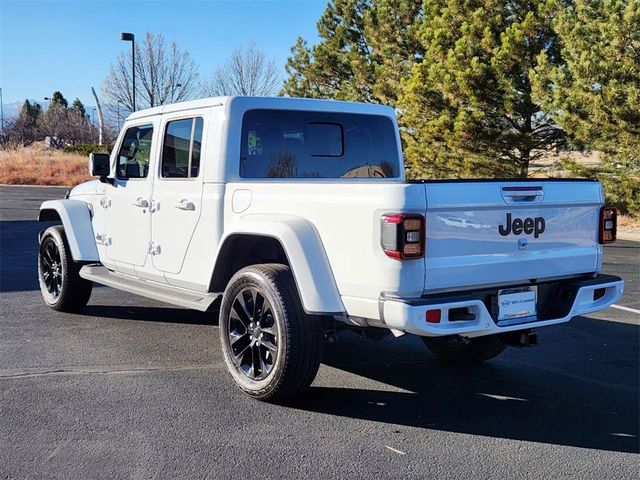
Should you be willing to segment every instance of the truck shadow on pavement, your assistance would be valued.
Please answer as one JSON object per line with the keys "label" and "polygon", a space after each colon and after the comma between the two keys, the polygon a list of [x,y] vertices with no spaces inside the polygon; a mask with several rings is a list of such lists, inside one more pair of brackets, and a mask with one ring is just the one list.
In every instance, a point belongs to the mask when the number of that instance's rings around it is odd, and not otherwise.
{"label": "truck shadow on pavement", "polygon": [[175,307],[117,306],[92,305],[90,302],[81,312],[82,315],[114,319],[153,322],[196,325],[212,325],[217,326],[218,322],[218,312],[203,312]]}
{"label": "truck shadow on pavement", "polygon": [[55,223],[21,220],[14,221],[0,221],[0,292],[9,292],[39,290],[37,263],[38,241],[38,233]]}
{"label": "truck shadow on pavement", "polygon": [[[341,334],[341,341],[326,350],[323,364],[354,374],[349,385],[342,387],[326,387],[327,381],[320,381],[324,386],[312,386],[305,394],[288,402],[289,407],[334,415],[388,423],[392,434],[403,426],[544,443],[623,452],[639,452],[639,401],[638,326],[579,317],[567,326],[553,327],[540,331],[541,345],[531,349],[509,349],[499,358],[479,366],[467,368],[446,366],[436,362],[417,337],[409,336],[377,342],[364,341],[349,333]],[[374,389],[367,379],[380,383]]]}

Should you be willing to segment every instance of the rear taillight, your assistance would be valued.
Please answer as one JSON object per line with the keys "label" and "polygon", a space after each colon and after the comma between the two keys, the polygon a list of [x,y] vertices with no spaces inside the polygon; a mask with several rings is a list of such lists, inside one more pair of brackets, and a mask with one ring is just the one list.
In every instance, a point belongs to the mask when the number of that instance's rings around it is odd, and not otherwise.
{"label": "rear taillight", "polygon": [[425,219],[422,215],[406,214],[388,214],[381,217],[381,235],[382,247],[386,255],[392,258],[400,260],[422,258],[425,252]]}
{"label": "rear taillight", "polygon": [[617,209],[613,207],[602,207],[600,211],[600,225],[599,242],[602,244],[611,243],[616,240],[617,230]]}

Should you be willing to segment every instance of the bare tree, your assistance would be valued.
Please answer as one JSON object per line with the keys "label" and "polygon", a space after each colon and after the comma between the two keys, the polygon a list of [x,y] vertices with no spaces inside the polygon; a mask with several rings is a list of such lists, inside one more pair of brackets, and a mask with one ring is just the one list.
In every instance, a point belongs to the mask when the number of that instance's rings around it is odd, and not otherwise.
{"label": "bare tree", "polygon": [[[142,41],[136,44],[135,52],[136,76],[136,108],[143,108],[152,107],[175,102],[192,98],[199,92],[199,76],[197,66],[187,51],[180,51],[174,42],[168,48],[164,38],[161,34],[155,35],[147,32]],[[111,66],[110,71],[105,81],[103,89],[107,105],[115,111],[119,103],[122,110],[133,111],[132,72],[131,55],[123,52]]]}
{"label": "bare tree", "polygon": [[222,66],[217,68],[212,78],[203,88],[204,94],[210,96],[240,95],[245,96],[270,96],[275,95],[281,90],[281,80],[278,76],[276,64],[273,60],[268,61],[263,52],[257,49],[256,44],[251,42],[245,51],[238,49],[234,50],[229,60]]}
{"label": "bare tree", "polygon": [[79,143],[92,143],[96,141],[98,136],[98,130],[89,120],[86,116],[76,110],[66,108],[62,105],[52,103],[39,120],[39,128],[41,135],[49,137],[51,147],[59,148],[70,145],[75,145]]}
{"label": "bare tree", "polygon": [[36,141],[41,139],[41,133],[37,124],[26,119],[24,117],[18,116],[18,117],[6,119],[4,121],[4,128],[0,134],[0,149],[11,149],[20,146],[28,146]]}

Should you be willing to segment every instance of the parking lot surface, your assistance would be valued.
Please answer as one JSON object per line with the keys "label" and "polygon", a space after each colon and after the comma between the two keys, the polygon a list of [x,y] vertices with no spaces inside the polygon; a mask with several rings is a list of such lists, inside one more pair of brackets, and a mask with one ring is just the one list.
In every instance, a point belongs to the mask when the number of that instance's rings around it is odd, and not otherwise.
{"label": "parking lot surface", "polygon": [[39,295],[36,270],[37,232],[44,228],[34,220],[42,200],[63,197],[64,188],[0,187],[0,478],[259,478],[263,479],[330,478],[636,478],[640,469],[639,423],[640,243],[621,241],[605,248],[604,272],[624,277],[627,287],[619,305],[627,309],[612,309],[539,331],[540,346],[526,349],[509,348],[501,357],[472,369],[447,367],[437,363],[416,336],[369,341],[349,332],[340,333],[340,342],[328,346],[317,379],[307,393],[278,406],[247,399],[236,390],[224,366],[218,340],[217,320],[213,315],[185,310],[103,287],[95,288],[89,304],[81,314],[62,314],[46,308]]}

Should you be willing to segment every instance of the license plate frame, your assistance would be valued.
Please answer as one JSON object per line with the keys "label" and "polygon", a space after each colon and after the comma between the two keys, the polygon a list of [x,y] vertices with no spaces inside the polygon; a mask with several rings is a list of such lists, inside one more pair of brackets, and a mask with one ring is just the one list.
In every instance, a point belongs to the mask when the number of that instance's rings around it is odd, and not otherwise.
{"label": "license plate frame", "polygon": [[535,319],[537,316],[537,286],[535,286],[500,289],[497,294],[497,318],[498,322],[502,322],[523,321],[527,319]]}

